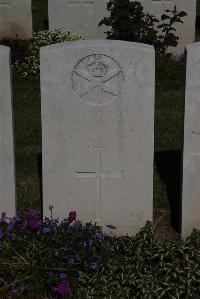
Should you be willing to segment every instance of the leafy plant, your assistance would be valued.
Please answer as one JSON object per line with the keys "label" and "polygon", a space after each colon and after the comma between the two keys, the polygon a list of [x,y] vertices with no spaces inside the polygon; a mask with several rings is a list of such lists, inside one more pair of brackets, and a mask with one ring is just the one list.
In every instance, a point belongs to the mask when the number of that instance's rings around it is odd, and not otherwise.
{"label": "leafy plant", "polygon": [[19,215],[9,220],[3,212],[0,221],[0,298],[5,295],[5,298],[42,298],[42,296],[50,296],[50,298],[60,298],[61,295],[68,295],[81,283],[85,284],[89,277],[96,271],[100,252],[102,247],[108,241],[108,236],[100,231],[100,228],[90,223],[83,225],[80,221],[76,220],[76,212],[70,212],[68,218],[60,222],[58,219],[46,219],[42,221],[38,212],[30,209],[25,215]]}
{"label": "leafy plant", "polygon": [[27,76],[38,77],[39,77],[40,68],[40,64],[39,57],[40,47],[67,41],[72,41],[80,39],[81,37],[77,35],[73,35],[68,31],[62,31],[61,29],[57,29],[53,31],[46,31],[48,30],[38,32],[33,34],[33,37],[31,41],[27,43],[26,55],[23,59],[23,61],[17,60],[15,62],[13,66],[14,68],[20,76],[26,78]]}
{"label": "leafy plant", "polygon": [[[140,2],[136,1],[124,0],[110,0],[107,5],[107,9],[110,13],[110,17],[106,17],[100,21],[99,26],[103,25],[112,27],[106,32],[108,39],[122,40],[131,41],[149,44],[155,46],[156,51],[160,54],[165,54],[167,50],[170,46],[176,47],[178,43],[178,37],[173,33],[177,30],[173,27],[177,23],[183,23],[182,18],[188,14],[183,11],[178,12],[176,6],[171,10],[166,10],[166,13],[161,16],[161,20],[150,14],[143,11],[143,7]],[[161,24],[160,21],[163,21]]]}
{"label": "leafy plant", "polygon": [[[68,217],[61,221],[57,219],[49,219],[41,220],[37,211],[29,209],[25,215],[19,215],[9,220],[3,212],[0,221],[0,297],[8,299],[20,298],[25,299],[56,299],[60,298],[85,299],[93,299],[140,298],[157,299],[198,298],[200,291],[200,231],[196,230],[185,240],[172,240],[158,239],[154,237],[151,223],[147,222],[136,236],[110,236],[102,232],[100,228],[94,224],[90,223],[83,224],[77,220],[75,211],[70,212]],[[110,229],[116,227],[109,225]]]}

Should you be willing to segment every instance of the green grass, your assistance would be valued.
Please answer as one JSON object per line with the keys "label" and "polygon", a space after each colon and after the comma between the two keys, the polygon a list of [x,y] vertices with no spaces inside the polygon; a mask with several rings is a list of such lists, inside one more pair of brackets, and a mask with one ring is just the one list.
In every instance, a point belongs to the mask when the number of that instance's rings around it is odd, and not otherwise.
{"label": "green grass", "polygon": [[182,129],[183,114],[184,102],[184,85],[185,75],[184,64],[178,63],[172,60],[166,59],[168,58],[164,58],[157,61],[156,66],[156,93],[155,116],[155,151],[172,150],[180,150],[182,146],[182,137],[181,133]]}
{"label": "green grass", "polygon": [[41,192],[40,188],[41,184],[41,178],[40,174],[41,170],[40,162],[41,158],[41,124],[40,101],[40,93],[39,80],[30,80],[19,78],[14,73],[13,78],[13,87],[14,95],[13,99],[14,113],[14,127],[15,133],[16,155],[16,172],[17,194],[17,200],[18,210],[24,210],[30,207],[40,208],[41,204]]}
{"label": "green grass", "polygon": [[197,4],[196,9],[197,7],[196,14],[196,40],[199,40],[200,36],[200,0],[197,0]]}
{"label": "green grass", "polygon": [[48,0],[32,0],[32,6],[33,24],[33,28],[34,32],[38,32],[38,31],[46,29],[44,27],[44,20],[47,20],[48,18]]}
{"label": "green grass", "polygon": [[196,11],[197,16],[200,16],[200,0],[197,0],[197,13]]}
{"label": "green grass", "polygon": [[164,58],[156,62],[156,89],[155,112],[155,155],[154,178],[154,207],[174,207],[174,203],[180,204],[180,186],[181,164],[181,160],[183,137],[183,122],[184,100],[184,92],[185,68],[184,64],[176,63],[175,61]]}

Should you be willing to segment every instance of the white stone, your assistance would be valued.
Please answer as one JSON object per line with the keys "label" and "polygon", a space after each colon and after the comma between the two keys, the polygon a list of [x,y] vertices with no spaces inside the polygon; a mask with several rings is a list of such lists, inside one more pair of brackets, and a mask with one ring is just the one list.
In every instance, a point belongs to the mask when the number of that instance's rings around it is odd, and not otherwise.
{"label": "white stone", "polygon": [[179,23],[178,22],[175,26],[175,30],[176,29],[175,35],[179,37],[178,45],[176,48],[172,47],[170,48],[170,52],[171,52],[176,55],[179,55],[184,53],[184,47],[188,44],[194,42],[195,38],[195,33],[196,11],[196,0],[139,0],[143,6],[144,10],[144,11],[148,12],[153,15],[160,19],[161,15],[168,9],[172,10],[176,4],[176,6],[178,11],[185,11],[187,14],[187,16],[182,18],[183,23],[185,24]]}
{"label": "white stone", "polygon": [[0,38],[7,38],[28,39],[32,37],[32,19],[31,0],[0,0]]}
{"label": "white stone", "polygon": [[87,221],[96,221],[105,228],[108,223],[117,227],[116,234],[133,234],[144,225],[147,220],[152,220],[153,197],[153,162],[154,126],[154,51],[152,46],[128,42],[100,40],[92,41],[85,41],[71,42],[44,47],[41,51],[41,82],[43,153],[43,205],[44,215],[50,217],[49,206],[53,205],[53,217],[67,217],[69,211],[76,210],[80,220]]}
{"label": "white stone", "polygon": [[6,212],[8,216],[12,217],[16,214],[15,191],[14,157],[13,136],[13,130],[12,107],[11,87],[10,68],[10,51],[8,47],[0,46],[0,212]]}
{"label": "white stone", "polygon": [[195,228],[200,229],[200,96],[199,98],[200,92],[200,43],[196,43],[187,46],[187,60],[186,83],[185,106],[184,133],[183,167],[183,175],[182,198],[182,234],[185,238]]}
{"label": "white stone", "polygon": [[107,0],[48,0],[49,25],[49,29],[52,30],[60,28],[60,29],[67,30],[75,34],[79,34],[87,38],[91,39],[106,38],[105,31],[108,31],[108,27],[102,25],[101,27],[98,26],[99,22],[108,14],[106,7],[107,7]]}

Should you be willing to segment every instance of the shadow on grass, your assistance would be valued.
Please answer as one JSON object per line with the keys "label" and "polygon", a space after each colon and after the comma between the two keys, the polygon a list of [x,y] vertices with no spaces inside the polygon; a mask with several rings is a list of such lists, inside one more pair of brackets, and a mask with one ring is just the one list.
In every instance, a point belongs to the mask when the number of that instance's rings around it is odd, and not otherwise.
{"label": "shadow on grass", "polygon": [[181,230],[181,177],[182,151],[161,151],[159,152],[155,152],[154,159],[154,164],[158,172],[160,179],[164,183],[166,187],[167,197],[170,205],[171,219],[171,225],[179,234]]}

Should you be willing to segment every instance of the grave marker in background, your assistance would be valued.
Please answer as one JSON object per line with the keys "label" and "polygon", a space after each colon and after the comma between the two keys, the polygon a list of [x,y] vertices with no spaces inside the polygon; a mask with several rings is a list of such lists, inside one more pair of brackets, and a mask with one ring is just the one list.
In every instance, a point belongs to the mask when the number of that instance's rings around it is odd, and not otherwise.
{"label": "grave marker in background", "polygon": [[108,13],[106,9],[108,0],[48,0],[49,22],[49,29],[52,30],[60,28],[64,30],[68,30],[73,33],[78,34],[85,36],[91,39],[104,38],[107,36],[103,33],[108,30],[105,26],[98,27],[98,24],[102,18],[104,18]]}
{"label": "grave marker in background", "polygon": [[32,37],[32,17],[31,4],[31,0],[0,0],[0,38],[11,38],[16,39],[14,38],[23,39],[28,39]]}
{"label": "grave marker in background", "polygon": [[186,83],[185,106],[184,135],[183,167],[183,176],[182,199],[182,235],[185,237],[192,232],[193,228],[200,229],[200,43],[195,43],[187,46],[187,62]]}
{"label": "grave marker in background", "polygon": [[76,210],[80,220],[87,221],[95,221],[106,228],[107,223],[117,227],[117,234],[134,234],[144,225],[147,220],[152,220],[153,199],[153,160],[154,126],[154,51],[152,46],[128,42],[95,40],[97,41],[82,41],[66,43],[44,47],[41,51],[41,81],[43,156],[43,205],[44,215],[50,217],[49,206],[53,205],[53,217],[65,218],[69,211]]}
{"label": "grave marker in background", "polygon": [[9,48],[0,45],[0,212],[6,212],[8,216],[15,216],[16,212],[15,193],[14,153],[13,138],[13,130],[12,107],[11,89],[10,66],[10,52]]}

